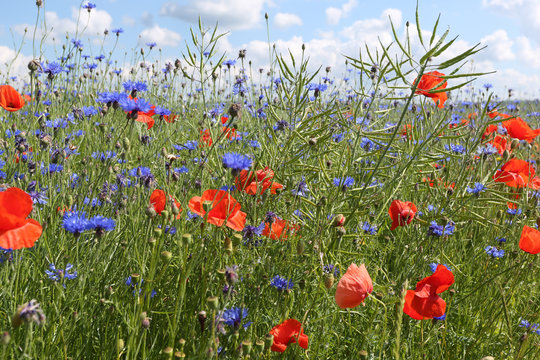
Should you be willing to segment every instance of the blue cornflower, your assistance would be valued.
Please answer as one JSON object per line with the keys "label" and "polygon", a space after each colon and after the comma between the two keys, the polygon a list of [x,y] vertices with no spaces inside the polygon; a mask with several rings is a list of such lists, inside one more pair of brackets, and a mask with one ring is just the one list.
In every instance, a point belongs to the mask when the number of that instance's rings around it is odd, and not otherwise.
{"label": "blue cornflower", "polygon": [[71,41],[74,46],[75,47],[81,49],[83,48],[83,44],[81,40],[75,39],[71,39]]}
{"label": "blue cornflower", "polygon": [[323,83],[324,84],[309,83],[311,84],[306,85],[307,89],[310,91],[316,91],[321,92],[325,91],[328,87],[328,85]]}
{"label": "blue cornflower", "polygon": [[[57,269],[55,265],[51,263],[50,265],[49,263],[49,270],[45,270],[45,272],[48,276],[48,278],[57,282],[63,282],[63,278],[64,279],[72,280],[78,277],[77,271],[69,272],[73,269],[73,265],[69,263],[66,265],[65,269]],[[62,286],[66,287],[65,282]]]}
{"label": "blue cornflower", "polygon": [[116,34],[116,36],[119,36],[119,34],[124,32],[125,31],[121,28],[116,28],[118,29],[112,29],[111,32]]}
{"label": "blue cornflower", "polygon": [[230,309],[224,309],[223,313],[221,317],[222,321],[226,324],[230,326],[234,327],[234,329],[239,329],[240,325],[245,329],[252,324],[251,320],[242,325],[242,320],[248,316],[248,310],[244,308],[235,307]]}
{"label": "blue cornflower", "polygon": [[150,111],[152,107],[152,104],[148,101],[142,98],[140,98],[136,101],[135,102],[135,108],[134,110],[145,113]]}
{"label": "blue cornflower", "polygon": [[446,313],[441,316],[439,317],[433,317],[434,320],[437,320],[442,321],[446,319]]}
{"label": "blue cornflower", "polygon": [[77,236],[81,233],[92,228],[91,225],[84,212],[80,213],[76,211],[69,211],[64,214],[63,219],[63,223],[62,225],[65,230]]}
{"label": "blue cornflower", "polygon": [[449,145],[445,145],[446,150],[449,150],[457,154],[462,154],[466,151],[465,147],[461,145],[451,144]]}
{"label": "blue cornflower", "polygon": [[179,168],[174,168],[174,172],[178,173],[179,174],[188,173],[189,171],[189,169],[187,167],[183,166]]}
{"label": "blue cornflower", "polygon": [[347,176],[345,179],[341,178],[334,178],[333,181],[334,186],[338,187],[341,186],[342,186],[343,190],[354,185],[355,181],[353,178]]}
{"label": "blue cornflower", "polygon": [[96,232],[105,231],[111,231],[115,229],[116,224],[114,220],[100,215],[97,215],[88,220],[92,228],[96,230]]}
{"label": "blue cornflower", "polygon": [[481,192],[485,191],[486,188],[482,183],[476,182],[472,188],[467,187],[467,192],[473,194],[477,195]]}
{"label": "blue cornflower", "polygon": [[363,224],[362,228],[364,232],[364,233],[374,235],[377,233],[377,226],[373,225],[372,226],[369,222],[365,221]]}
{"label": "blue cornflower", "polygon": [[137,108],[137,104],[134,100],[130,98],[125,94],[121,94],[118,98],[118,103],[122,109],[126,112],[130,112],[136,109]]}
{"label": "blue cornflower", "polygon": [[281,276],[277,275],[271,280],[270,285],[274,287],[279,291],[288,290],[292,288],[293,284],[292,279],[287,280],[286,278],[282,278]]}
{"label": "blue cornflower", "polygon": [[522,213],[522,209],[518,208],[516,209],[508,208],[507,211],[508,214],[513,215],[520,215]]}
{"label": "blue cornflower", "polygon": [[487,83],[482,86],[487,90],[488,90],[493,87],[493,85],[489,83]]}
{"label": "blue cornflower", "polygon": [[505,251],[502,249],[497,249],[496,247],[492,246],[488,246],[484,249],[486,253],[486,254],[491,256],[495,258],[502,258],[504,255]]}
{"label": "blue cornflower", "polygon": [[63,71],[62,65],[58,63],[53,61],[44,66],[45,65],[41,64],[40,72],[45,73],[49,75],[49,77],[53,77]]}
{"label": "blue cornflower", "polygon": [[151,50],[152,48],[157,46],[157,43],[155,42],[148,42],[150,43],[146,43],[146,47],[147,45]]}
{"label": "blue cornflower", "polygon": [[[133,295],[137,295],[135,290],[138,286],[139,290],[138,293],[140,294],[142,290],[142,285],[144,281],[142,277],[141,276],[139,281],[138,276],[138,274],[134,280],[133,275],[130,275],[129,277],[125,279],[125,284],[133,289]],[[158,293],[154,290],[152,290],[150,296],[152,298]]]}
{"label": "blue cornflower", "polygon": [[156,106],[154,110],[154,112],[158,115],[163,116],[167,116],[171,114],[171,111],[168,109],[158,106]]}
{"label": "blue cornflower", "polygon": [[336,277],[339,276],[340,272],[339,268],[335,267],[335,265],[333,264],[323,265],[323,273],[328,274],[332,274]]}
{"label": "blue cornflower", "polygon": [[432,221],[428,230],[428,235],[438,236],[449,235],[453,235],[455,228],[454,223],[450,220],[447,225],[443,226],[444,225],[439,225],[435,222],[437,221]]}
{"label": "blue cornflower", "polygon": [[309,189],[306,182],[304,176],[303,178],[291,191],[292,194],[296,196],[306,196],[309,191]]}
{"label": "blue cornflower", "polygon": [[42,162],[41,167],[41,172],[43,175],[48,173],[51,174],[55,173],[56,172],[60,172],[63,170],[63,166],[59,164],[52,163],[51,162],[47,168]]}
{"label": "blue cornflower", "polygon": [[[430,269],[433,273],[435,272],[439,264],[437,263],[430,263],[429,265]],[[446,264],[441,264],[443,265],[450,271],[452,271],[450,267]]]}
{"label": "blue cornflower", "polygon": [[95,7],[97,6],[93,3],[92,3],[89,2],[85,4],[81,7],[85,9],[87,9],[90,13],[91,9],[97,8]]}
{"label": "blue cornflower", "polygon": [[131,91],[135,90],[139,92],[142,92],[147,91],[147,85],[143,82],[141,82],[127,81],[123,83],[123,88],[124,86],[125,91]]}
{"label": "blue cornflower", "polygon": [[242,231],[243,235],[244,245],[249,245],[251,244],[255,246],[261,245],[262,241],[259,237],[262,235],[262,231],[263,231],[265,227],[265,223],[263,222],[257,227],[249,225],[246,225]]}
{"label": "blue cornflower", "polygon": [[37,181],[32,181],[28,184],[27,188],[27,192],[30,196],[33,202],[33,204],[47,204],[48,197],[46,196],[46,192],[47,188],[41,188],[41,191],[36,190]]}
{"label": "blue cornflower", "polygon": [[222,161],[224,167],[239,171],[240,170],[249,170],[252,164],[252,160],[248,157],[244,155],[236,153],[228,153],[223,156]]}
{"label": "blue cornflower", "polygon": [[233,67],[236,63],[236,60],[232,59],[230,59],[225,61],[224,60],[223,65],[226,65],[229,69],[232,65]]}
{"label": "blue cornflower", "polygon": [[508,240],[505,238],[496,238],[495,240],[500,243],[504,243]]}

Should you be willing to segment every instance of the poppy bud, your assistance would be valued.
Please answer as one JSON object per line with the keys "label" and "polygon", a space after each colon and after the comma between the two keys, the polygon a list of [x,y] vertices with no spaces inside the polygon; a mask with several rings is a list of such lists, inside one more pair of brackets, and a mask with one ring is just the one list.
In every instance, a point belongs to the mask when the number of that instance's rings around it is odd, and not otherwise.
{"label": "poppy bud", "polygon": [[337,226],[336,232],[339,238],[340,237],[341,237],[346,234],[346,229],[342,226],[338,227]]}
{"label": "poppy bud", "polygon": [[224,248],[226,253],[230,255],[233,251],[233,245],[231,239],[229,237],[225,237],[224,242]]}
{"label": "poppy bud", "polygon": [[368,358],[368,352],[366,350],[362,350],[359,352],[359,356],[361,360],[364,360]]}
{"label": "poppy bud", "polygon": [[205,321],[206,321],[207,316],[205,311],[200,311],[198,314],[198,320],[200,325],[201,331],[202,332],[204,332]]}
{"label": "poppy bud", "polygon": [[264,341],[265,343],[265,348],[270,348],[273,344],[274,339],[274,335],[270,334],[267,334],[265,337]]}
{"label": "poppy bud", "polygon": [[117,341],[117,353],[121,353],[124,348],[125,344],[123,339],[119,338]]}
{"label": "poppy bud", "polygon": [[317,139],[315,138],[310,138],[309,143],[310,146],[313,146],[317,144]]}
{"label": "poppy bud", "polygon": [[252,348],[252,344],[251,341],[247,340],[244,340],[242,343],[242,353],[244,356],[248,356],[250,353]]}
{"label": "poppy bud", "polygon": [[157,214],[157,213],[153,206],[149,205],[145,210],[145,214],[149,217],[152,218],[156,216]]}
{"label": "poppy bud", "polygon": [[520,144],[520,141],[519,140],[514,138],[511,143],[511,149],[514,150],[518,148]]}
{"label": "poppy bud", "polygon": [[300,255],[304,252],[305,247],[303,242],[300,238],[297,243],[296,250],[297,250],[297,254]]}
{"label": "poppy bud", "polygon": [[338,227],[343,226],[344,223],[346,219],[344,215],[340,214],[339,214],[335,216],[333,220],[333,225],[334,227]]}
{"label": "poppy bud", "polygon": [[207,303],[210,309],[214,310],[218,310],[219,308],[219,301],[218,297],[214,296],[211,296],[207,298]]}
{"label": "poppy bud", "polygon": [[166,263],[170,261],[172,257],[172,253],[168,251],[162,251],[160,255],[161,259]]}
{"label": "poppy bud", "polygon": [[36,0],[36,5],[37,7],[41,7],[43,3],[42,0]]}
{"label": "poppy bud", "polygon": [[173,348],[171,347],[167,347],[163,349],[162,352],[163,354],[168,355],[172,354],[173,352]]}
{"label": "poppy bud", "polygon": [[184,246],[186,246],[192,243],[192,235],[188,233],[182,235],[182,241]]}
{"label": "poppy bud", "polygon": [[5,331],[2,335],[1,341],[3,345],[8,345],[11,339],[9,332]]}
{"label": "poppy bud", "polygon": [[334,275],[331,273],[327,274],[325,274],[324,279],[324,284],[327,289],[329,289],[333,286],[335,279]]}
{"label": "poppy bud", "polygon": [[255,344],[255,347],[258,353],[262,353],[264,350],[265,346],[265,342],[262,340],[257,340]]}

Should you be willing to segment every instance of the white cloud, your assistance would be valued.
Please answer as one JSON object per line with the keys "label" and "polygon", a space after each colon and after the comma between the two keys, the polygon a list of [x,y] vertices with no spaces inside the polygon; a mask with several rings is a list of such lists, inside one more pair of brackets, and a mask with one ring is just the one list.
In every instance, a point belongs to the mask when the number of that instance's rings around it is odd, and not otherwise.
{"label": "white cloud", "polygon": [[518,7],[523,6],[523,4],[528,1],[526,0],[483,0],[482,3],[483,7],[498,8],[506,11],[510,10],[513,10]]}
{"label": "white cloud", "polygon": [[188,0],[188,4],[182,5],[174,1],[170,1],[163,4],[160,10],[161,16],[168,16],[194,23],[198,22],[199,16],[205,24],[219,23],[220,28],[225,30],[238,29],[250,29],[258,25],[263,18],[262,8],[265,3],[270,2],[267,0]]}
{"label": "white cloud", "polygon": [[515,19],[524,34],[527,34],[539,44],[540,44],[540,0],[483,0],[483,7],[499,12],[502,15],[510,17]]}
{"label": "white cloud", "polygon": [[290,13],[277,13],[274,17],[274,25],[278,27],[279,28],[285,28],[296,25],[300,26],[304,24],[303,23],[302,19],[298,16],[294,14]]}
{"label": "white cloud", "polygon": [[15,51],[8,47],[4,46],[0,46],[0,71],[1,75],[0,78],[4,78],[4,75],[17,76],[19,81],[23,79],[29,81],[28,74],[29,71],[27,67],[28,63],[32,60],[32,56],[26,56],[21,53],[17,55]]}
{"label": "white cloud", "polygon": [[483,58],[488,58],[493,59],[499,61],[504,61],[516,59],[512,49],[514,41],[510,39],[508,35],[505,30],[499,29],[493,33],[482,38],[479,42],[483,45],[487,45],[487,48],[480,52],[479,55]]}
{"label": "white cloud", "polygon": [[[90,12],[84,9],[72,8],[71,18],[60,18],[56,12],[49,11],[45,12],[45,19],[48,31],[46,41],[50,43],[54,40],[58,40],[62,41],[66,35],[73,36],[78,32],[78,36],[102,36],[105,30],[111,30],[112,18],[110,14],[104,10],[94,9]],[[34,25],[26,24],[21,24],[14,27],[16,32],[23,34],[26,28],[30,32],[34,30]],[[40,26],[37,32],[38,37],[44,36]]]}
{"label": "white cloud", "polygon": [[346,18],[353,8],[357,7],[357,0],[349,0],[339,8],[335,7],[330,7],[325,10],[326,16],[326,20],[329,25],[337,25],[342,18]]}
{"label": "white cloud", "polygon": [[519,59],[523,62],[528,66],[535,68],[540,68],[540,47],[533,47],[530,40],[526,36],[521,36],[516,39],[518,50]]}
{"label": "white cloud", "polygon": [[168,29],[155,25],[154,27],[143,30],[139,35],[140,43],[145,44],[143,43],[155,42],[158,46],[162,47],[171,46],[176,46],[180,43],[181,39],[180,34]]}

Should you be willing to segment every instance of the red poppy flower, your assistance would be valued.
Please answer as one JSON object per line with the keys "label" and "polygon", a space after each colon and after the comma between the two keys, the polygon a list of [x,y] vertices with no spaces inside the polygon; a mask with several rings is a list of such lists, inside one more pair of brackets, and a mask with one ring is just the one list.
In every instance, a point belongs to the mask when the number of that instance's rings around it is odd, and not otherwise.
{"label": "red poppy flower", "polygon": [[289,319],[276,326],[271,329],[270,334],[274,336],[273,343],[271,349],[273,351],[282,353],[287,349],[288,344],[297,342],[300,347],[307,349],[308,345],[308,336],[304,334],[303,329],[301,324],[298,320],[294,319]]}
{"label": "red poppy flower", "polygon": [[510,160],[502,166],[501,170],[497,170],[493,178],[497,182],[502,182],[511,187],[517,187],[515,188],[525,187],[529,184],[530,178],[534,177],[535,171],[531,164],[524,160],[514,158]]}
{"label": "red poppy flower", "polygon": [[163,118],[166,122],[170,123],[174,123],[178,117],[178,115],[176,114],[172,114],[170,115],[164,115]]}
{"label": "red poppy flower", "polygon": [[398,200],[394,200],[391,204],[389,210],[389,214],[392,220],[391,230],[393,230],[399,226],[404,226],[410,224],[414,218],[417,211],[416,205],[411,202],[405,202]]}
{"label": "red poppy flower", "polygon": [[454,282],[454,275],[445,265],[438,265],[436,271],[430,276],[425,278],[416,284],[416,290],[408,290],[405,297],[405,302],[403,311],[411,317],[417,320],[429,319],[435,317],[439,317],[445,314],[446,308],[446,303],[438,294],[447,290]]}
{"label": "red poppy flower", "polygon": [[[434,71],[423,74],[417,86],[415,93],[420,94],[432,98],[439,108],[443,108],[444,104],[447,99],[447,95],[446,92],[431,93],[430,91],[446,89],[447,85],[447,81],[441,77],[446,75],[437,71]],[[414,82],[416,84],[416,78]]]}
{"label": "red poppy flower", "polygon": [[526,225],[525,224],[522,231],[519,243],[519,248],[528,253],[532,254],[536,254],[540,253],[540,231]]}
{"label": "red poppy flower", "polygon": [[0,247],[7,249],[12,249],[29,248],[33,246],[35,242],[42,234],[42,227],[38,222],[32,219],[26,219],[33,207],[33,203],[31,197],[25,192],[18,188],[12,187],[0,193]]}
{"label": "red poppy flower", "polygon": [[498,128],[496,125],[491,124],[489,125],[488,125],[485,131],[482,136],[482,140],[483,140],[487,137],[493,134],[497,134]]}
{"label": "red poppy flower", "polygon": [[296,224],[292,224],[285,220],[277,218],[272,222],[271,226],[267,223],[265,223],[265,227],[262,233],[262,235],[270,238],[274,240],[281,239],[285,239],[288,237],[288,233],[294,233],[300,229],[300,226]]}
{"label": "red poppy flower", "polygon": [[[162,212],[165,208],[167,199],[167,195],[166,194],[163,190],[159,189],[155,189],[152,193],[150,197],[150,205],[152,205],[155,210],[157,214],[161,214]],[[168,198],[174,200],[175,204],[179,210],[181,212],[177,214],[176,219],[179,219],[182,209],[180,203],[175,199],[172,196],[168,195]]]}
{"label": "red poppy flower", "polygon": [[225,225],[233,230],[240,231],[244,228],[247,214],[241,211],[241,205],[227,192],[223,190],[206,190],[202,195],[202,197],[196,196],[189,201],[189,207],[191,211],[204,218],[209,223],[217,226],[221,226]]}
{"label": "red poppy flower", "polygon": [[261,194],[270,188],[271,194],[276,194],[278,189],[283,188],[283,185],[272,181],[274,174],[272,170],[267,167],[263,168],[265,169],[258,170],[254,173],[253,171],[242,170],[239,175],[235,178],[235,182],[236,186],[239,190],[243,191],[251,195]]}
{"label": "red poppy flower", "polygon": [[507,138],[499,135],[497,135],[493,140],[488,143],[492,144],[495,147],[500,155],[502,155],[506,149],[510,154],[512,151],[510,144],[509,145]]}
{"label": "red poppy flower", "polygon": [[209,129],[204,129],[204,131],[201,131],[200,134],[201,134],[200,143],[199,147],[206,146],[211,147],[213,142]]}
{"label": "red poppy flower", "polygon": [[25,104],[24,99],[14,88],[9,85],[0,85],[0,106],[6,110],[12,112],[20,110]]}
{"label": "red poppy flower", "polygon": [[228,140],[234,140],[240,137],[236,134],[236,129],[227,127],[223,127],[222,130],[225,133]]}
{"label": "red poppy flower", "polygon": [[147,129],[151,129],[154,125],[155,124],[155,120],[150,116],[149,117],[148,113],[138,112],[138,115],[136,121],[139,122],[143,123],[147,125]]}
{"label": "red poppy flower", "polygon": [[540,133],[540,129],[533,130],[524,120],[518,117],[508,120],[502,122],[502,126],[506,129],[509,135],[513,138],[521,140],[525,140],[531,143]]}
{"label": "red poppy flower", "polygon": [[401,136],[407,139],[408,140],[412,140],[412,125],[410,124],[404,124],[401,131]]}
{"label": "red poppy flower", "polygon": [[365,299],[373,290],[373,285],[370,277],[364,264],[359,267],[356,264],[352,263],[338,283],[335,298],[336,304],[341,308],[353,308],[363,303]]}

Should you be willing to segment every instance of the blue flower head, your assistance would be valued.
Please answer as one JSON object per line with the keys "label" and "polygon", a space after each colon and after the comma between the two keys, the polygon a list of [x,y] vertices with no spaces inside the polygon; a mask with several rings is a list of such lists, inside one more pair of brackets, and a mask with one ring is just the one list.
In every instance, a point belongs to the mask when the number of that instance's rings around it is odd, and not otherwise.
{"label": "blue flower head", "polygon": [[287,280],[287,279],[282,277],[278,275],[277,275],[271,280],[270,285],[274,287],[279,291],[288,290],[292,288],[294,284],[293,285],[292,279]]}
{"label": "blue flower head", "polygon": [[252,164],[252,160],[248,157],[244,155],[236,153],[228,153],[223,156],[222,161],[224,167],[239,171],[242,170],[249,170]]}
{"label": "blue flower head", "polygon": [[235,307],[230,309],[224,309],[223,313],[221,317],[224,323],[237,329],[241,326],[245,329],[253,323],[251,321],[245,322],[247,323],[242,324],[242,320],[248,316],[248,310],[244,308]]}

